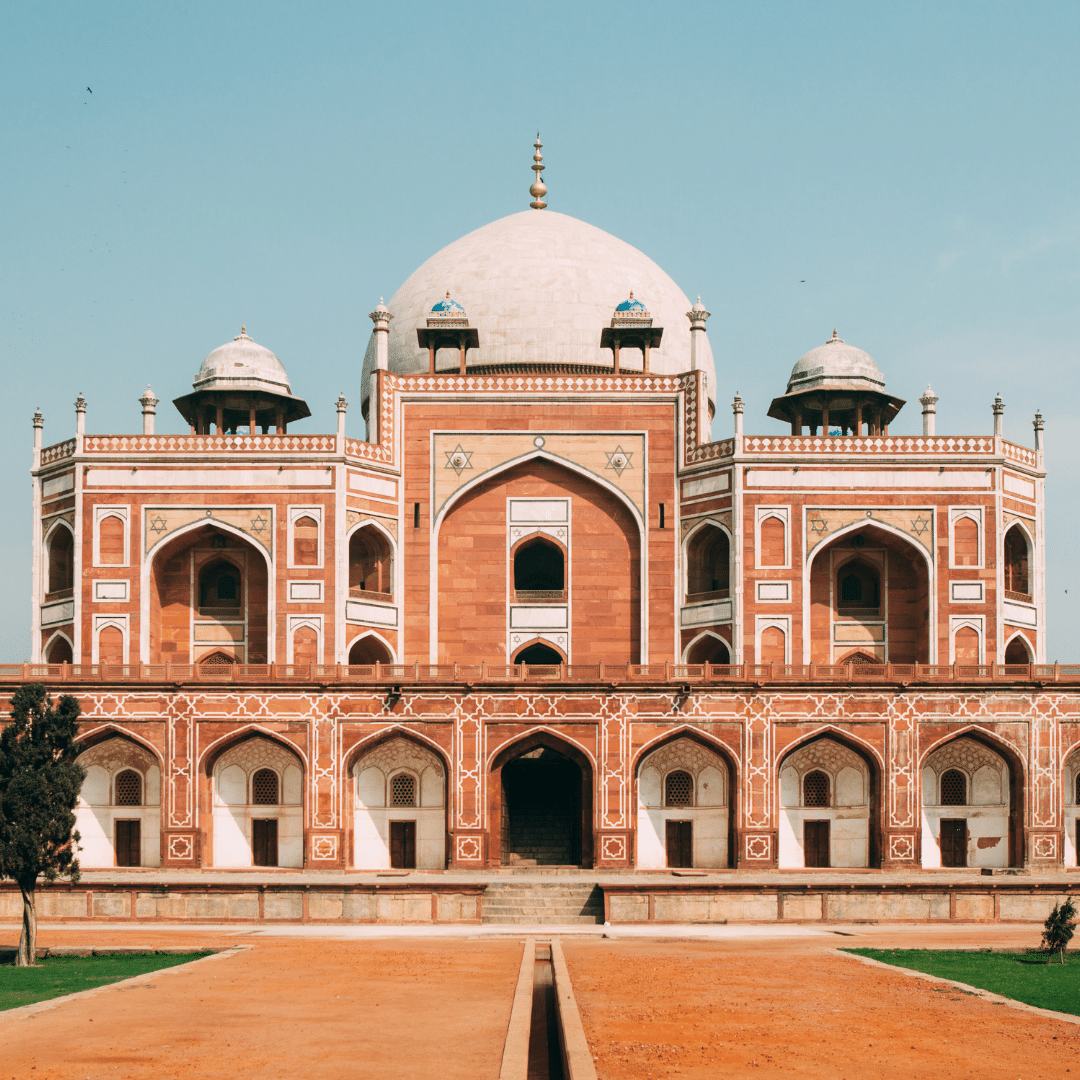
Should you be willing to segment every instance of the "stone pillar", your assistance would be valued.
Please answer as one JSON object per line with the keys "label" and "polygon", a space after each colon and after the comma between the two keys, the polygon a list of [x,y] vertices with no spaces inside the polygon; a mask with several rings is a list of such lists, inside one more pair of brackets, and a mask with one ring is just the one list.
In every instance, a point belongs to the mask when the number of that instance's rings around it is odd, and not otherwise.
{"label": "stone pillar", "polygon": [[743,434],[743,421],[744,403],[737,390],[732,405],[734,417],[734,432],[736,439],[740,439]]}
{"label": "stone pillar", "polygon": [[686,313],[691,325],[691,346],[690,350],[691,370],[696,370],[701,366],[700,361],[704,354],[704,350],[706,330],[706,322],[711,313],[702,306],[700,295],[690,311]]}
{"label": "stone pillar", "polygon": [[88,403],[80,391],[75,403],[76,415],[76,433],[77,437],[82,437],[85,432],[85,416]]}
{"label": "stone pillar", "polygon": [[999,393],[997,394],[992,405],[994,420],[994,426],[993,433],[995,437],[999,437],[1003,436],[1003,414],[1005,405]]}
{"label": "stone pillar", "polygon": [[42,446],[43,428],[43,416],[39,406],[33,416],[33,426],[34,430],[33,441],[33,468],[36,469],[40,467],[40,459]]}
{"label": "stone pillar", "polygon": [[344,396],[343,392],[341,392],[336,402],[337,418],[337,454],[344,454],[345,427],[346,415],[348,404]]}
{"label": "stone pillar", "polygon": [[[373,321],[376,338],[375,343],[375,351],[376,369],[388,370],[388,338],[390,321],[393,317],[380,296],[380,302],[374,311],[369,314],[369,318]],[[431,368],[434,373],[433,362]]]}
{"label": "stone pillar", "polygon": [[[1033,422],[1035,445],[1036,453],[1042,455],[1044,448],[1044,421],[1041,412],[1037,410]],[[40,412],[36,415],[40,416]]]}
{"label": "stone pillar", "polygon": [[159,401],[153,394],[149,384],[148,384],[145,394],[139,399],[142,409],[142,430],[144,435],[154,435],[156,406]]}
{"label": "stone pillar", "polygon": [[922,412],[923,436],[934,436],[936,424],[936,404],[939,399],[933,392],[928,383],[925,393],[919,400],[923,407]]}

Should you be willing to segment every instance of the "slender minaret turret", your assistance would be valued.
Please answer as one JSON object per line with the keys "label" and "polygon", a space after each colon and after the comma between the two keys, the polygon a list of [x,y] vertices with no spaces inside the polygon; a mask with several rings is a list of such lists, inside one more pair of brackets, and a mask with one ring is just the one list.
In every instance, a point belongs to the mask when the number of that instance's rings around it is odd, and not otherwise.
{"label": "slender minaret turret", "polygon": [[149,384],[144,395],[138,400],[142,407],[143,427],[143,435],[153,435],[155,432],[155,424],[156,406],[159,400],[154,395]]}
{"label": "slender minaret turret", "polygon": [[390,320],[394,317],[386,307],[381,296],[380,302],[373,312],[369,313],[369,317],[373,322],[376,335],[375,351],[376,369],[388,370],[388,337]]}
{"label": "slender minaret turret", "polygon": [[711,313],[704,308],[699,295],[690,312],[686,312],[691,324],[691,347],[690,352],[691,370],[699,370],[699,357],[703,352],[703,347],[706,331],[706,322]]}
{"label": "slender minaret turret", "polygon": [[923,407],[922,412],[923,436],[935,436],[936,404],[939,399],[933,392],[928,383],[925,393],[919,400]]}
{"label": "slender minaret turret", "polygon": [[1005,406],[999,392],[995,397],[992,407],[994,419],[994,426],[993,433],[995,437],[999,437],[1003,435],[1003,414]]}

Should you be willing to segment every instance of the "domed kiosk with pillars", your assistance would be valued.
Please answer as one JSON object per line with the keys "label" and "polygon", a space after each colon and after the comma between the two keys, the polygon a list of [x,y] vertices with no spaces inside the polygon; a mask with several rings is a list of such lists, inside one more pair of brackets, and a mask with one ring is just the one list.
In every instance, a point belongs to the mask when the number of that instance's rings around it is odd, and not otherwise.
{"label": "domed kiosk with pillars", "polygon": [[[74,437],[43,447],[41,414],[34,416],[33,659],[0,669],[8,687],[35,678],[80,696],[93,780],[79,812],[89,822],[85,875],[135,866],[192,872],[228,866],[238,908],[257,918],[479,920],[492,873],[552,869],[601,881],[609,920],[783,918],[1043,918],[1041,901],[1022,899],[1019,880],[983,887],[967,868],[1054,873],[1075,862],[1079,671],[1046,661],[1042,417],[1035,416],[1033,448],[1006,439],[1000,397],[986,433],[942,436],[934,430],[936,397],[926,388],[921,436],[889,433],[904,401],[889,395],[876,362],[837,336],[802,356],[768,413],[785,428],[748,434],[735,370],[716,367],[705,326],[711,315],[643,253],[597,228],[548,208],[538,139],[530,207],[480,228],[435,253],[369,315],[374,328],[353,390],[368,425],[363,439],[348,434],[345,394],[321,435],[274,354],[243,333],[206,357],[192,393],[175,399],[190,433],[155,435],[156,398],[146,389],[142,434],[91,434],[80,394]],[[124,886],[135,917],[190,917],[210,900],[154,899]],[[732,433],[714,441],[711,423],[723,393],[734,396]],[[818,874],[862,874],[826,905]],[[376,874],[415,869],[384,902]],[[302,875],[319,869],[348,875],[331,887]],[[938,878],[914,890],[887,870]],[[280,881],[262,895],[276,866],[302,876]]]}

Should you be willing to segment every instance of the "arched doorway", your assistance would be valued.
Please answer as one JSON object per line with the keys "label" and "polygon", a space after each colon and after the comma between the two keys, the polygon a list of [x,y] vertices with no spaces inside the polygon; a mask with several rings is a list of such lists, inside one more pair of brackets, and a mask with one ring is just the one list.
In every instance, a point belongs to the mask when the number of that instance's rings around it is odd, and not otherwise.
{"label": "arched doorway", "polygon": [[638,771],[637,847],[636,867],[646,869],[673,867],[724,868],[729,867],[731,854],[729,796],[732,787],[728,764],[718,752],[689,736],[681,736],[651,751],[642,758]]}
{"label": "arched doorway", "polygon": [[160,818],[161,771],[156,757],[141,745],[119,734],[96,742],[76,759],[87,771],[75,810],[76,828],[80,834],[79,857],[83,868],[138,866],[157,867],[161,863]]}
{"label": "arched doorway", "polygon": [[868,759],[837,738],[824,735],[795,749],[782,760],[779,773],[779,868],[867,868],[878,864],[877,770]]}
{"label": "arched doorway", "polygon": [[302,868],[304,860],[303,767],[300,757],[281,743],[255,734],[226,749],[214,762],[212,772],[213,866],[220,867],[278,866]]}
{"label": "arched doorway", "polygon": [[489,857],[492,864],[512,867],[547,866],[592,867],[593,857],[592,814],[593,769],[586,755],[571,744],[543,731],[502,750],[493,761],[489,791]]}
{"label": "arched doorway", "polygon": [[971,735],[962,735],[938,747],[927,756],[922,767],[922,865],[927,868],[1002,867],[1023,865],[1022,776],[1020,765],[1005,748]]}
{"label": "arched doorway", "polygon": [[705,633],[692,642],[687,651],[686,660],[687,664],[702,664],[727,665],[731,663],[729,644],[718,636],[712,633]]}
{"label": "arched doorway", "polygon": [[359,755],[352,769],[354,800],[354,828],[353,861],[357,869],[444,869],[446,864],[446,769],[438,754],[412,738],[396,735],[374,744]]}
{"label": "arched doorway", "polygon": [[563,664],[565,657],[554,647],[541,641],[535,641],[524,646],[514,655],[513,660],[514,664],[539,665],[545,665],[550,666]]}
{"label": "arched doorway", "polygon": [[384,664],[393,664],[393,658],[389,648],[383,640],[374,634],[366,634],[354,641],[349,650],[348,662],[349,666],[371,666],[377,663]]}

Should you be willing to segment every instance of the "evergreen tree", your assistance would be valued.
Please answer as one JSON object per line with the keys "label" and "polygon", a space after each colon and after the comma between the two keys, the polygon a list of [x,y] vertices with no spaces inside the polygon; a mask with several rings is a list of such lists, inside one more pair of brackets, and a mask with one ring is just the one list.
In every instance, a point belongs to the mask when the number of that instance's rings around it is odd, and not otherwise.
{"label": "evergreen tree", "polygon": [[1076,918],[1076,911],[1071,896],[1062,904],[1056,904],[1052,912],[1045,921],[1041,944],[1048,950],[1047,965],[1055,951],[1059,954],[1060,962],[1064,965],[1064,952],[1074,935]]}
{"label": "evergreen tree", "polygon": [[80,708],[75,697],[64,695],[54,704],[42,684],[30,684],[20,687],[12,697],[12,720],[0,734],[0,877],[16,880],[23,896],[23,924],[16,964],[23,967],[36,964],[36,887],[39,876],[49,883],[62,874],[77,882],[80,867],[75,853],[80,836],[73,829],[75,822],[74,808],[87,771],[75,761],[81,747],[75,739]]}

